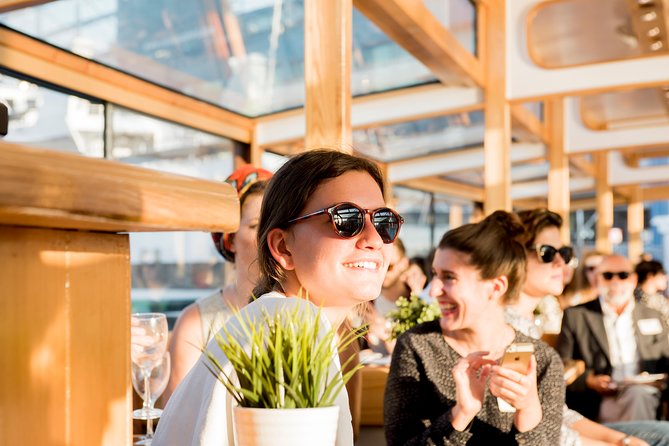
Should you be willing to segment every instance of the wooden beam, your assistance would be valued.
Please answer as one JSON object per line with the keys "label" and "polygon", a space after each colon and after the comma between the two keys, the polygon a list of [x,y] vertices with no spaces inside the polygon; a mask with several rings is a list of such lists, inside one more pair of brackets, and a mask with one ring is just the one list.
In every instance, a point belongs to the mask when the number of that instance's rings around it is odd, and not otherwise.
{"label": "wooden beam", "polygon": [[0,0],[0,13],[4,13],[16,10],[39,5],[51,2],[55,0]]}
{"label": "wooden beam", "polygon": [[258,144],[257,137],[257,133],[254,128],[252,135],[252,140],[250,146],[250,163],[257,167],[262,167],[262,156],[264,149]]}
{"label": "wooden beam", "polygon": [[200,101],[102,65],[7,29],[0,29],[0,59],[5,67],[26,75],[52,83],[56,85],[147,114],[217,135],[248,143],[251,138],[252,120],[225,110],[219,107]]}
{"label": "wooden beam", "polygon": [[334,147],[351,152],[352,135],[351,130],[351,89],[350,85],[352,40],[352,0],[310,0],[305,3],[305,45],[304,56],[306,95],[305,103],[306,121],[306,129],[305,148]]}
{"label": "wooden beam", "polygon": [[[577,199],[571,200],[571,211],[580,210],[596,210],[597,205],[597,201],[595,197],[591,198],[587,198]],[[614,196],[613,202],[614,206],[617,206],[626,204],[626,200],[620,197]]]}
{"label": "wooden beam", "polygon": [[640,186],[633,186],[632,199],[628,202],[627,215],[628,237],[628,257],[632,262],[636,263],[644,251],[642,235],[644,228],[644,214],[643,197]]}
{"label": "wooden beam", "polygon": [[[479,110],[483,109],[482,95],[477,88],[465,88],[445,87],[440,84],[430,84],[352,98],[351,115],[351,127],[356,130],[371,128],[405,122]],[[306,128],[304,107],[255,118],[258,143],[264,147],[273,147],[277,145],[303,141]]]}
{"label": "wooden beam", "polygon": [[236,192],[228,184],[169,174],[107,160],[94,159],[70,153],[23,147],[0,140],[0,204],[0,224],[113,232],[183,230],[218,231],[235,231],[239,224],[239,202]]}
{"label": "wooden beam", "polygon": [[506,23],[505,16],[506,0],[499,0],[487,4],[487,29],[486,34],[487,58],[485,66],[485,81],[486,89],[485,100],[484,173],[485,195],[484,205],[485,213],[489,214],[498,209],[512,211],[511,194],[511,166],[510,157],[511,135],[511,117],[510,108],[506,96],[506,52],[505,48],[506,34]]}
{"label": "wooden beam", "polygon": [[601,252],[606,253],[611,253],[612,247],[609,238],[609,232],[613,225],[613,213],[614,209],[613,202],[613,193],[609,183],[608,168],[608,158],[606,154],[598,153],[594,155],[596,168],[596,210],[597,214],[596,231],[596,249]]}
{"label": "wooden beam", "polygon": [[[0,433],[0,445],[132,445],[132,387],[130,379],[130,252],[129,235],[0,225],[0,278],[4,296],[0,303],[0,390],[3,406]],[[34,420],[41,420],[39,429],[35,428]]]}
{"label": "wooden beam", "polygon": [[550,137],[550,143],[548,151],[549,162],[550,166],[548,176],[549,191],[548,196],[548,208],[557,213],[562,217],[564,223],[560,230],[563,243],[569,244],[570,240],[570,227],[569,223],[570,209],[570,176],[568,158],[564,149],[564,126],[563,117],[564,115],[563,98],[556,98],[545,102],[546,120]]}
{"label": "wooden beam", "polygon": [[513,208],[516,210],[543,208],[548,207],[547,199],[543,198],[524,198],[520,199],[513,199]]}
{"label": "wooden beam", "polygon": [[511,112],[513,123],[520,126],[530,133],[538,137],[543,142],[548,145],[550,141],[550,135],[547,130],[547,127],[529,110],[521,104],[513,104],[511,107]]}
{"label": "wooden beam", "polygon": [[438,194],[457,197],[472,201],[483,201],[484,196],[484,192],[482,188],[440,178],[433,177],[421,178],[401,181],[396,184]]}
{"label": "wooden beam", "polygon": [[456,204],[449,204],[449,230],[454,229],[458,227],[463,225],[464,221],[463,214],[463,209],[462,205]]}
{"label": "wooden beam", "polygon": [[434,75],[445,85],[485,85],[483,69],[481,63],[468,51],[457,40],[434,16],[422,1],[408,0],[354,0],[356,8],[375,24],[388,36],[431,70]]}
{"label": "wooden beam", "polygon": [[642,199],[644,202],[657,201],[669,200],[669,186],[660,186],[656,187],[643,188],[641,189]]}
{"label": "wooden beam", "polygon": [[595,168],[592,163],[586,159],[584,155],[569,155],[569,164],[577,169],[583,174],[591,177],[595,177],[596,173]]}

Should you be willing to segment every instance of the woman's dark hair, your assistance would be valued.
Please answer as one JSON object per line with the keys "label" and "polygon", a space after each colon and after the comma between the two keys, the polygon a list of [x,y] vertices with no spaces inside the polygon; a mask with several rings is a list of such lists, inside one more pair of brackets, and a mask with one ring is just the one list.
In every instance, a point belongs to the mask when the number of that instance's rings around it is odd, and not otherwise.
{"label": "woman's dark hair", "polygon": [[551,227],[561,228],[563,223],[562,217],[558,214],[545,208],[538,208],[530,210],[524,210],[517,213],[517,214],[525,228],[525,233],[516,239],[523,244],[526,249],[531,249],[534,245],[538,234],[546,228]]}
{"label": "woman's dark hair", "polygon": [[503,211],[496,211],[478,223],[464,225],[448,232],[444,235],[439,244],[439,249],[451,249],[467,255],[469,265],[479,270],[482,279],[487,280],[502,276],[506,276],[508,280],[508,288],[503,299],[503,304],[509,304],[515,302],[521,290],[525,280],[527,259],[524,246],[517,241],[518,237],[524,234],[525,230],[518,217],[514,214]]}
{"label": "woman's dark hair", "polygon": [[258,228],[258,263],[260,275],[259,281],[253,295],[257,297],[270,291],[282,291],[282,283],[285,279],[285,272],[271,254],[267,240],[269,232],[276,228],[287,228],[286,222],[301,215],[308,201],[316,190],[324,181],[338,177],[350,171],[366,172],[375,180],[385,199],[385,184],[379,168],[372,161],[334,150],[314,150],[299,154],[289,160],[274,174],[264,194]]}
{"label": "woman's dark hair", "polygon": [[648,280],[652,276],[665,273],[663,266],[660,262],[653,260],[648,261],[642,261],[635,266],[635,272],[638,278],[638,286],[640,286]]}

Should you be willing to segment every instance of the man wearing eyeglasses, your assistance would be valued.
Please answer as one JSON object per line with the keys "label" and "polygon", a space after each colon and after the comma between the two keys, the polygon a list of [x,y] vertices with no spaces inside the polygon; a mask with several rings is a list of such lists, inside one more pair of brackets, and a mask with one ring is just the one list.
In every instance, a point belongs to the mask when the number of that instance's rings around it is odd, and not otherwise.
{"label": "man wearing eyeglasses", "polygon": [[633,299],[637,279],[629,260],[619,255],[607,255],[597,269],[597,286],[599,293],[598,299],[565,310],[557,348],[563,359],[576,359],[585,361],[586,372],[567,388],[567,403],[569,407],[596,421],[607,422],[655,419],[660,400],[663,382],[669,367],[669,340],[666,327],[662,324],[660,313]]}

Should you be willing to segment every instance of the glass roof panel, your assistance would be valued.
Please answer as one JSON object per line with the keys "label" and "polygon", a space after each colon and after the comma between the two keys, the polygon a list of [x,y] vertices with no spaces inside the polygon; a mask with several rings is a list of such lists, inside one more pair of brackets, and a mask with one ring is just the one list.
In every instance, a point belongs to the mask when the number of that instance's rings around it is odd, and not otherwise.
{"label": "glass roof panel", "polygon": [[384,162],[390,162],[460,148],[482,145],[484,134],[484,116],[482,111],[473,111],[412,121],[355,131],[353,135],[354,145],[358,151],[367,157]]}
{"label": "glass roof panel", "polygon": [[473,54],[476,54],[476,45],[477,41],[476,34],[476,7],[472,0],[424,0],[425,5],[431,12],[450,32],[459,42],[463,47]]}
{"label": "glass roof panel", "polygon": [[[124,0],[62,0],[0,14],[0,23],[61,48],[186,94],[248,116],[257,116],[304,105],[303,59],[304,37],[304,15],[303,0],[200,0],[196,1],[158,0],[149,2]],[[427,69],[387,37],[361,14],[354,10],[353,27],[352,94],[359,95],[436,81]],[[468,19],[456,20],[457,16],[450,21],[461,27]],[[457,4],[469,0],[450,0]],[[465,31],[463,39],[472,41]]]}

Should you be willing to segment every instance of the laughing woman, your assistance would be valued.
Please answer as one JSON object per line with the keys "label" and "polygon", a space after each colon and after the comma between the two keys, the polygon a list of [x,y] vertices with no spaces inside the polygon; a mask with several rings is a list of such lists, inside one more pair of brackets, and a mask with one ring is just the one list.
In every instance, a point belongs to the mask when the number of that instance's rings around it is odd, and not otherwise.
{"label": "laughing woman", "polygon": [[[514,215],[498,210],[479,223],[466,225],[448,232],[441,240],[433,261],[434,278],[429,293],[437,299],[441,308],[441,319],[420,325],[400,336],[394,351],[385,394],[384,411],[386,438],[389,446],[434,444],[439,445],[490,444],[501,445],[559,445],[564,389],[562,364],[555,351],[543,343],[515,331],[504,322],[504,304],[515,301],[524,282],[526,263],[525,248],[513,238],[523,232],[523,227]],[[527,373],[523,374],[496,364],[506,347],[513,342],[533,343],[534,351]],[[497,397],[501,397],[514,408],[516,412],[500,411]]]}
{"label": "laughing woman", "polygon": [[[265,311],[274,312],[277,308],[306,307],[314,311],[320,307],[331,327],[337,327],[353,307],[378,296],[389,262],[393,241],[398,235],[402,220],[398,214],[385,206],[384,183],[378,168],[369,161],[336,151],[310,151],[292,158],[274,175],[264,195],[258,229],[258,261],[260,281],[254,292],[259,298],[241,310],[241,315],[255,315]],[[154,441],[154,445],[233,445],[231,420],[232,400],[221,383],[210,373],[205,364],[206,360],[202,355],[196,365],[177,388],[164,411]],[[354,442],[347,394],[342,390],[335,402],[340,409],[336,444],[350,446]],[[229,362],[213,340],[207,347],[223,365]],[[333,367],[339,369],[338,359],[333,357]],[[308,293],[309,302],[298,298]]]}

